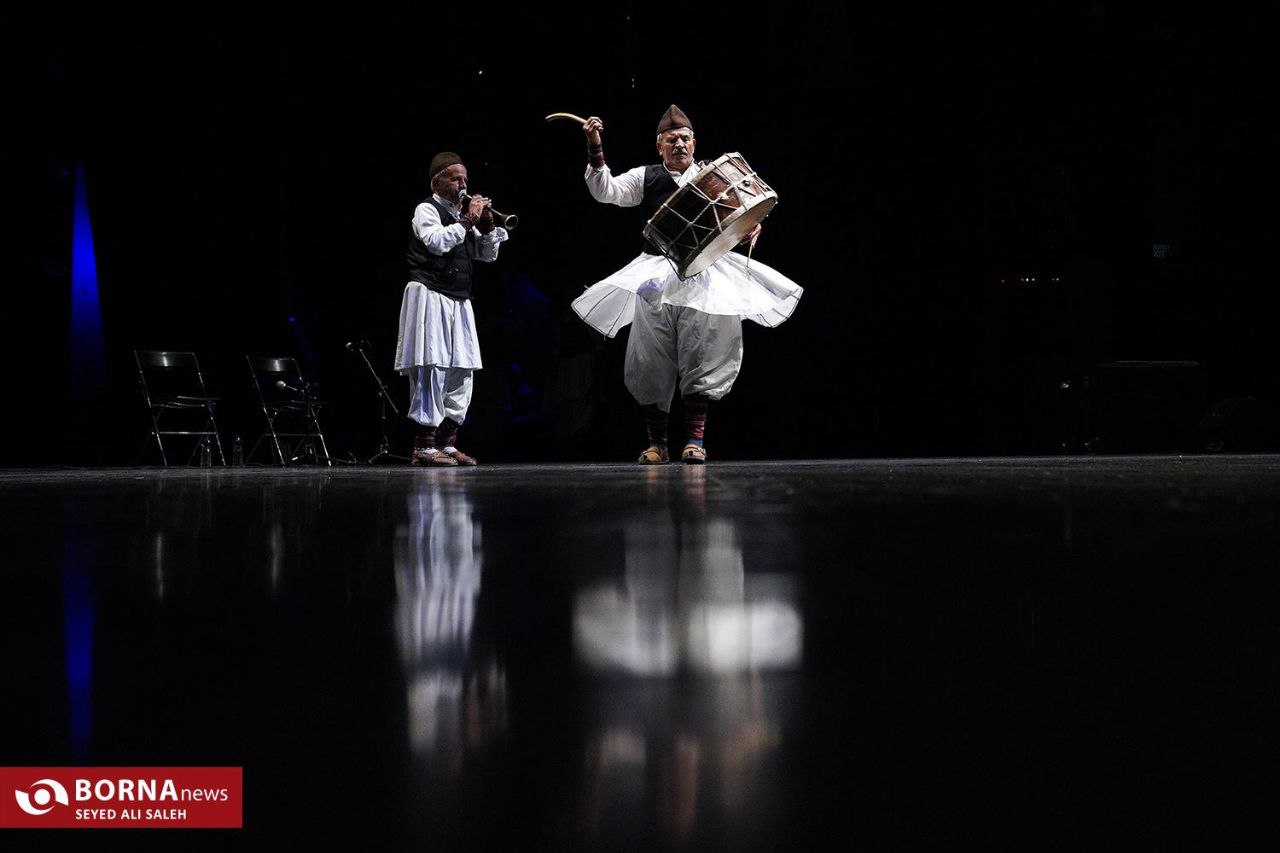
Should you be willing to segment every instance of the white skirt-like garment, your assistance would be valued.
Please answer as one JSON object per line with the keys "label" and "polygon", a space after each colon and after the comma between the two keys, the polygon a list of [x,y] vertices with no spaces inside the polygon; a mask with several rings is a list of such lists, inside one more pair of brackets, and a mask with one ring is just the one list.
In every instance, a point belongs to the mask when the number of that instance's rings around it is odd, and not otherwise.
{"label": "white skirt-like garment", "polygon": [[777,327],[792,314],[803,292],[803,288],[767,265],[735,252],[730,252],[696,276],[681,282],[668,258],[644,252],[619,271],[590,287],[571,304],[582,319],[607,337],[613,337],[632,320],[638,293],[650,301],[659,292],[661,304],[689,307],[708,314],[734,315],[767,327]]}
{"label": "white skirt-like garment", "polygon": [[470,300],[456,300],[432,290],[417,282],[409,282],[404,291],[400,314],[400,324],[394,368],[401,373],[420,366],[480,369],[482,365],[474,315]]}

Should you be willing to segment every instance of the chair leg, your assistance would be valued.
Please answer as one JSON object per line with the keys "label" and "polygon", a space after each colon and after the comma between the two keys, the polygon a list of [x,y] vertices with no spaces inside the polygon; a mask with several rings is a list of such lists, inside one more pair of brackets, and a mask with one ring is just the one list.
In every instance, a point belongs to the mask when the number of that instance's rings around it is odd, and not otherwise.
{"label": "chair leg", "polygon": [[153,426],[152,435],[157,444],[161,458],[162,466],[166,468],[169,467],[167,460],[167,455],[164,449],[159,427],[159,416],[152,410],[151,417]]}
{"label": "chair leg", "polygon": [[214,418],[212,406],[209,411],[209,424],[207,429],[211,428],[221,467],[227,467],[227,463],[216,422]]}
{"label": "chair leg", "polygon": [[[157,437],[153,431],[149,431],[141,445],[137,457],[137,465],[143,465],[147,463],[145,461],[148,447],[154,442],[158,441]],[[163,465],[163,456],[162,463]]]}
{"label": "chair leg", "polygon": [[287,461],[283,453],[274,425],[274,418],[269,416],[267,420],[268,431],[275,451],[276,457],[282,467],[287,467]]}
{"label": "chair leg", "polygon": [[327,448],[324,436],[317,423],[316,433],[319,439],[321,449],[324,455],[324,461],[327,466],[332,467],[332,460],[327,449]]}
{"label": "chair leg", "polygon": [[[321,452],[323,455],[323,461],[327,466],[332,467],[332,461],[328,451],[324,435],[319,423],[318,418],[313,412],[308,412],[308,441],[313,442],[318,439]],[[313,457],[319,458],[314,452],[314,443],[311,444]]]}

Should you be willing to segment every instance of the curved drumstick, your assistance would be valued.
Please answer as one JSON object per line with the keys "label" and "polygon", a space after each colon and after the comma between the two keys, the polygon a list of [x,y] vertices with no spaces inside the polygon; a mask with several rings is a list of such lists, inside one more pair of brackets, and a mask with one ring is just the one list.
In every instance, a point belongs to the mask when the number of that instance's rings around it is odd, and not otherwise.
{"label": "curved drumstick", "polygon": [[551,121],[557,119],[562,119],[576,121],[581,125],[585,125],[587,120],[571,113],[561,112],[553,113],[545,117],[545,121]]}

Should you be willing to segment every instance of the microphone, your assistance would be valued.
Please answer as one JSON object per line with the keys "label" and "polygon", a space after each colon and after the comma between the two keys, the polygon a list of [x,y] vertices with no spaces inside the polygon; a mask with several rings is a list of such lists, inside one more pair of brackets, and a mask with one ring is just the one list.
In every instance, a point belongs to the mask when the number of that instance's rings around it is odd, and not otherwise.
{"label": "microphone", "polygon": [[305,396],[311,388],[311,384],[303,382],[303,388],[296,388],[287,384],[284,380],[279,380],[274,384],[277,389],[299,395]]}
{"label": "microphone", "polygon": [[345,345],[345,349],[350,352],[364,351],[369,349],[371,345],[368,340],[350,341]]}

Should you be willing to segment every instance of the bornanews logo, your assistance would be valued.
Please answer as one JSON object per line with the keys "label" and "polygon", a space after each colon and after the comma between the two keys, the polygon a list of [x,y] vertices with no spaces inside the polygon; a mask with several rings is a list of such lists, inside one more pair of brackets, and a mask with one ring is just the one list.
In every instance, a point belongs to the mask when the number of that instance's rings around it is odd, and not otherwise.
{"label": "bornanews logo", "polygon": [[242,767],[0,767],[0,828],[141,828],[239,828],[243,826]]}

